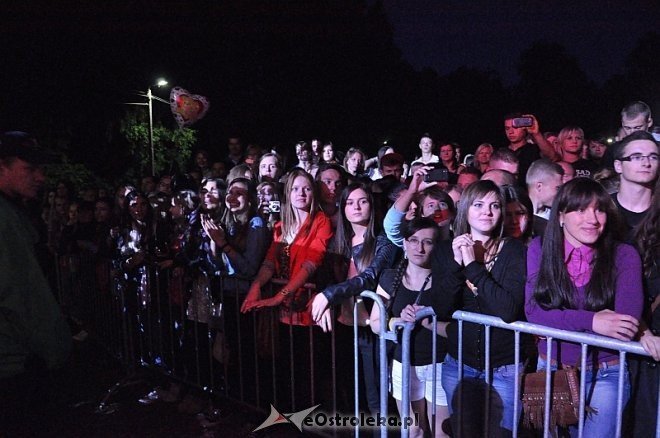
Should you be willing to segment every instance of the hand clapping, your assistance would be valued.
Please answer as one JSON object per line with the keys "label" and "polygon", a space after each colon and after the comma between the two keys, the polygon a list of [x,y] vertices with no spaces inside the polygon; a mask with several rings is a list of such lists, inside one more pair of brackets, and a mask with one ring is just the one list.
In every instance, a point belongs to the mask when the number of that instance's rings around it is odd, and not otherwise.
{"label": "hand clapping", "polygon": [[201,218],[201,224],[204,230],[211,240],[212,239],[216,244],[221,245],[226,243],[226,239],[224,230],[213,221],[209,216],[203,215]]}

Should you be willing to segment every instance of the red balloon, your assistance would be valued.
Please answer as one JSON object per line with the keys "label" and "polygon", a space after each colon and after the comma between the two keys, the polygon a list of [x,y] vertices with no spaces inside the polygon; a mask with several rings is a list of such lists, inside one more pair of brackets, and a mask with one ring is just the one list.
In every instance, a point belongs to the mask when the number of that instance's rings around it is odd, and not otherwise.
{"label": "red balloon", "polygon": [[170,105],[172,113],[180,128],[190,125],[204,117],[209,108],[210,104],[207,98],[203,96],[190,94],[188,91],[180,87],[175,87],[171,90],[170,97]]}

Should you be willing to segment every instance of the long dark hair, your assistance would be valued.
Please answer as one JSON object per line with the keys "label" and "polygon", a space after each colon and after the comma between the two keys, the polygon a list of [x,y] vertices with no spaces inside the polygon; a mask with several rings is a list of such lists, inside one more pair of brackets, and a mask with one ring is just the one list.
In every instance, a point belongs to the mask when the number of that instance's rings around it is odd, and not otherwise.
{"label": "long dark hair", "polygon": [[594,245],[595,254],[592,262],[593,270],[585,289],[585,310],[597,311],[613,307],[615,291],[615,251],[618,244],[615,236],[621,235],[621,221],[615,205],[605,189],[597,182],[589,178],[579,177],[568,182],[561,187],[554,201],[550,218],[544,234],[542,249],[542,261],[534,293],[534,299],[542,309],[577,309],[575,286],[572,282],[565,263],[564,234],[560,221],[560,215],[586,208],[593,202],[606,214],[607,220],[602,234]]}
{"label": "long dark hair", "polygon": [[634,241],[641,255],[643,266],[643,271],[646,277],[650,277],[654,271],[659,268],[658,264],[658,260],[660,256],[660,178],[657,179],[649,210],[640,224],[634,230],[635,237]]}
{"label": "long dark hair", "polygon": [[375,212],[376,208],[371,190],[367,184],[360,182],[356,182],[349,185],[342,191],[339,202],[339,208],[341,215],[341,219],[338,223],[335,235],[337,252],[347,259],[350,259],[352,252],[352,239],[355,235],[351,224],[345,214],[346,202],[351,193],[359,189],[363,190],[366,194],[370,207],[370,214],[364,237],[364,241],[362,249],[359,256],[354,261],[356,268],[359,273],[363,272],[371,263],[375,255],[376,243],[376,239],[380,227],[375,219]]}
{"label": "long dark hair", "polygon": [[506,204],[503,209],[503,213],[505,216],[505,223],[507,214],[506,205],[513,203],[517,203],[524,209],[525,215],[527,221],[525,230],[521,232],[523,233],[517,238],[526,245],[528,244],[532,237],[534,216],[533,213],[533,205],[528,195],[519,186],[505,185],[501,187],[505,197]]}
{"label": "long dark hair", "polygon": [[222,201],[225,203],[230,190],[234,184],[242,184],[246,186],[247,190],[247,210],[239,215],[232,213],[226,205],[222,216],[220,222],[226,233],[228,241],[233,245],[237,245],[242,252],[246,247],[247,232],[250,221],[256,214],[256,192],[255,187],[251,180],[241,177],[237,177],[230,182],[227,188],[227,193]]}

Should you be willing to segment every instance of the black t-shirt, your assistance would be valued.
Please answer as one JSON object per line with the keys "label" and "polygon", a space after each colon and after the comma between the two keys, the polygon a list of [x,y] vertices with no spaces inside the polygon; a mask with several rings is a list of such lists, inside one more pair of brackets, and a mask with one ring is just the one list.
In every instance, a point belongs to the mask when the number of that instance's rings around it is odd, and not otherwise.
{"label": "black t-shirt", "polygon": [[575,171],[575,177],[584,177],[593,178],[594,173],[599,170],[599,165],[595,162],[591,160],[585,159],[580,159],[575,162],[571,164]]}
{"label": "black t-shirt", "polygon": [[643,212],[633,212],[621,206],[618,200],[618,192],[611,195],[612,198],[620,213],[624,220],[626,227],[626,231],[625,242],[632,243],[633,239],[633,229],[639,225],[644,218],[648,211],[648,209]]}
{"label": "black t-shirt", "polygon": [[[408,290],[401,282],[396,292],[392,290],[392,285],[396,275],[397,269],[388,269],[383,271],[379,280],[379,284],[390,296],[394,295],[391,307],[391,317],[399,317],[402,311],[406,306],[415,302],[420,292]],[[432,332],[422,326],[420,321],[411,332],[411,365],[418,366],[432,364]],[[432,294],[432,288],[428,288],[421,293],[419,305],[426,306],[432,306],[437,314],[439,313],[438,298]],[[437,340],[436,363],[443,362],[447,349],[446,339],[437,335]],[[396,346],[393,358],[402,363],[402,351],[401,334],[399,334],[399,341]]]}

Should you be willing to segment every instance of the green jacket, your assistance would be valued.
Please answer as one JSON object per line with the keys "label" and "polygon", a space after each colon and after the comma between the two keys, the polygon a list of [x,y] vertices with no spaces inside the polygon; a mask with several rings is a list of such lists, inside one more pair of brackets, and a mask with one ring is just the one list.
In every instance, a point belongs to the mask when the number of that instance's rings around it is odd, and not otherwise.
{"label": "green jacket", "polygon": [[19,207],[0,194],[0,379],[23,373],[27,358],[34,356],[41,358],[50,369],[61,366],[66,362],[71,350],[71,334],[36,257],[34,249],[38,236],[28,217]]}

